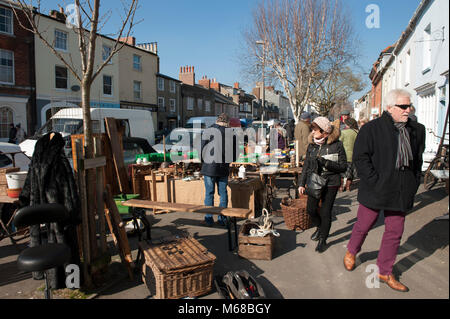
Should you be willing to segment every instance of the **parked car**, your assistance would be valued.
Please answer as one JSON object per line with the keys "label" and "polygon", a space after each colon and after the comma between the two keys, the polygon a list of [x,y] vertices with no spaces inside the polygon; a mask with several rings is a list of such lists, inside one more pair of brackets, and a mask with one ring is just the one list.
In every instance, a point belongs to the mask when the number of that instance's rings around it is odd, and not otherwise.
{"label": "parked car", "polygon": [[167,128],[165,128],[161,130],[155,132],[155,144],[158,144],[162,142],[163,140],[163,136],[167,137],[170,133],[170,130]]}
{"label": "parked car", "polygon": [[146,139],[143,138],[125,137],[123,139],[124,160],[125,166],[136,163],[136,155],[145,154],[156,153],[155,149],[150,145]]}
{"label": "parked car", "polygon": [[[191,152],[201,146],[201,135],[203,129],[174,128],[166,137],[165,143],[166,148],[166,152]],[[153,146],[157,153],[163,153],[165,149],[162,142]]]}
{"label": "parked car", "polygon": [[[18,145],[4,142],[0,142],[0,168],[9,167],[13,167],[13,162],[14,160],[15,167],[19,167],[23,171],[28,171],[28,169],[31,159],[22,152],[20,146]],[[7,153],[16,153],[13,160],[13,155]]]}
{"label": "parked car", "polygon": [[[91,108],[91,112],[92,128],[94,133],[106,133],[104,119],[108,117],[114,118],[122,121],[125,127],[125,136],[130,137],[138,137],[147,139],[150,145],[155,142],[152,113],[144,110],[107,108]],[[63,108],[54,115],[37,131],[35,135],[20,143],[20,147],[30,158],[33,154],[35,145],[38,139],[51,131],[59,132],[69,142],[66,147],[67,149],[66,155],[70,152],[69,148],[71,148],[70,135],[83,133],[83,113],[81,108]]]}
{"label": "parked car", "polygon": [[188,119],[185,125],[185,128],[194,128],[194,126],[197,128],[203,128],[201,129],[207,128],[211,126],[216,123],[217,117],[215,116],[205,116],[203,117],[192,117]]}

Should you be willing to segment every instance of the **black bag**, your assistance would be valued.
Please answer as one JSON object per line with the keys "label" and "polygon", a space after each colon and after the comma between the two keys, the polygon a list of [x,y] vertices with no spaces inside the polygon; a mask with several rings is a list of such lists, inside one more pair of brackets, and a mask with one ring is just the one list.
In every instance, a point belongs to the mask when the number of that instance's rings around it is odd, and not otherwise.
{"label": "black bag", "polygon": [[306,186],[306,194],[313,197],[320,200],[322,191],[326,186],[327,184],[327,179],[314,172],[307,177]]}

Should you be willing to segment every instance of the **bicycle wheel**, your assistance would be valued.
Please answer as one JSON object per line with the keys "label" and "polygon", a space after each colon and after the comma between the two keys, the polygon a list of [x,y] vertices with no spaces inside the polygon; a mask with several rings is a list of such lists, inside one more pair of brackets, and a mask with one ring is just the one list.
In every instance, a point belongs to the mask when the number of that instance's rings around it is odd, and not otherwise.
{"label": "bicycle wheel", "polygon": [[423,185],[424,183],[424,188],[427,190],[431,190],[432,187],[438,182],[438,178],[437,178],[432,174],[431,170],[439,170],[442,165],[442,164],[439,159],[440,158],[435,158],[430,164],[428,168],[425,173],[424,180]]}

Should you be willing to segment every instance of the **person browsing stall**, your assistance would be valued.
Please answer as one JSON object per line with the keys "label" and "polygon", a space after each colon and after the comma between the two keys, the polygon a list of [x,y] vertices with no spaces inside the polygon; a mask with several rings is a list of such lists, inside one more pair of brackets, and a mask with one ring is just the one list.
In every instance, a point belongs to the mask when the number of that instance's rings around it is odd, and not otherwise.
{"label": "person browsing stall", "polygon": [[308,138],[311,132],[310,123],[311,125],[311,114],[308,112],[303,112],[300,117],[300,119],[297,124],[295,128],[294,134],[294,138],[298,141],[298,155],[300,160],[304,159],[308,145]]}
{"label": "person browsing stall", "polygon": [[354,145],[358,132],[358,125],[355,119],[351,118],[345,119],[345,130],[341,131],[340,140],[343,144],[346,153],[347,161],[347,171],[342,175],[341,180],[341,184],[340,191],[350,191],[350,188],[355,175],[354,170],[354,166],[352,162],[353,151]]}
{"label": "person browsing stall", "polygon": [[[234,152],[235,143],[231,148],[227,148],[226,137],[226,130],[230,125],[230,120],[227,114],[223,113],[218,116],[215,124],[209,128],[204,130],[202,134],[202,152],[201,150],[202,166],[201,173],[204,177],[205,193],[204,206],[214,206],[214,197],[216,185],[220,200],[219,207],[228,207],[228,196],[227,189],[229,173],[229,166],[230,162],[227,162],[226,152]],[[211,226],[215,223],[212,214],[206,214],[204,224]],[[226,217],[222,215],[218,215],[218,223],[224,227],[226,224]],[[231,161],[234,161],[235,154]]]}
{"label": "person browsing stall", "polygon": [[[313,223],[317,228],[310,238],[314,241],[318,241],[316,251],[322,253],[326,248],[326,241],[330,231],[332,219],[332,210],[341,180],[339,175],[347,170],[347,161],[345,151],[341,141],[339,141],[340,130],[338,124],[333,125],[326,117],[317,117],[311,125],[312,131],[308,138],[309,144],[306,152],[306,156],[302,172],[299,178],[298,185],[300,185],[299,192],[301,195],[308,194],[307,205],[307,211],[312,219]],[[314,172],[326,180],[326,185],[322,190],[319,198],[312,196],[308,193],[307,184],[308,180]],[[318,215],[317,209],[321,200],[322,202]]]}

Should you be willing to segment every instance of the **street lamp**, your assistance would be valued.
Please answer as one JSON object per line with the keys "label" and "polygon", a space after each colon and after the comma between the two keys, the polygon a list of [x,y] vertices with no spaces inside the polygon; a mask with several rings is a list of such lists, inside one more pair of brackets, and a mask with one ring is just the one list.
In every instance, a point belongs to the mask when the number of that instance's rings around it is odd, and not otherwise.
{"label": "street lamp", "polygon": [[257,46],[258,45],[262,45],[263,47],[263,54],[262,73],[262,110],[261,127],[263,127],[264,118],[265,106],[265,52],[266,42],[263,40],[260,40],[256,41]]}

